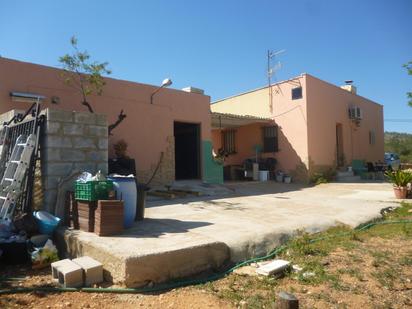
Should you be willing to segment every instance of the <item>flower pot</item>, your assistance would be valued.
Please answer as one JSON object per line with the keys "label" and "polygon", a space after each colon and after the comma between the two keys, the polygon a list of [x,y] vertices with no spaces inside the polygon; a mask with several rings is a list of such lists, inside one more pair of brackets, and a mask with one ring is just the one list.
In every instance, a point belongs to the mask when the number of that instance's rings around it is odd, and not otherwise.
{"label": "flower pot", "polygon": [[398,199],[405,199],[407,195],[408,189],[407,191],[407,187],[394,187],[393,190],[394,188],[395,197]]}

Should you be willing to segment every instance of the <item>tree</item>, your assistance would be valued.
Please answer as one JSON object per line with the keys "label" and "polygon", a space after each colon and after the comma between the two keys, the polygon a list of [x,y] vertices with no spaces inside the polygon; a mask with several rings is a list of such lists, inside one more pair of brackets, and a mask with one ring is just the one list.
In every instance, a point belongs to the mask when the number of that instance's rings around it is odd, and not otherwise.
{"label": "tree", "polygon": [[[108,62],[100,62],[91,61],[90,56],[87,51],[79,51],[77,44],[77,38],[74,36],[69,40],[74,50],[73,54],[66,54],[58,59],[63,67],[63,71],[62,75],[66,84],[72,87],[81,94],[83,102],[82,100],[81,104],[87,107],[87,108],[90,113],[95,113],[88,99],[88,95],[102,95],[104,87],[106,83],[103,74],[110,75],[111,71],[107,68]],[[111,135],[112,130],[118,126],[126,117],[122,109],[115,123],[108,127],[109,135]]]}
{"label": "tree", "polygon": [[[412,61],[409,61],[409,62],[403,65],[403,67],[405,67],[409,75],[412,75]],[[407,96],[409,100],[408,102],[409,106],[411,106],[412,108],[412,92],[407,92]]]}

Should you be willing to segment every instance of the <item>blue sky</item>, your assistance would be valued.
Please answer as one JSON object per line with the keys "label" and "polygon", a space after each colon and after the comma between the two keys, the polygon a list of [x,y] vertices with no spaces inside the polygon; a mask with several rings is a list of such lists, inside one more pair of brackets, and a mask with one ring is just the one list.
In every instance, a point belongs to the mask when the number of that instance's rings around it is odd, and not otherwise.
{"label": "blue sky", "polygon": [[[173,87],[180,88],[190,85],[203,88],[213,101],[265,85],[266,81],[266,54],[268,49],[287,49],[279,58],[283,64],[277,75],[277,80],[283,80],[306,72],[340,86],[346,78],[354,80],[360,94],[384,105],[386,119],[412,119],[412,108],[407,106],[406,91],[412,91],[412,76],[408,76],[402,64],[412,59],[412,0],[386,0],[344,0],[246,1],[238,0],[178,1],[89,1],[12,1],[0,0],[0,56],[53,66],[59,66],[57,58],[70,50],[69,40],[72,35],[78,36],[79,48],[88,50],[96,60],[109,62],[113,77],[158,85],[166,77],[171,77],[174,82]],[[412,123],[385,122],[385,130],[412,132]]]}

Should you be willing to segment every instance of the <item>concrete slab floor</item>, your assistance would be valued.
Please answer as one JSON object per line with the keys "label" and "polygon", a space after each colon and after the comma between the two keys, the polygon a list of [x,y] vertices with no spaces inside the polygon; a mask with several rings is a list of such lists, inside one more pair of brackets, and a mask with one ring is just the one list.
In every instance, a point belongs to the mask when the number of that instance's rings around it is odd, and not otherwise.
{"label": "concrete slab floor", "polygon": [[152,200],[147,203],[146,220],[136,223],[134,227],[115,237],[99,237],[92,233],[76,231],[59,231],[64,238],[68,253],[72,256],[88,255],[103,263],[105,270],[105,277],[119,284],[129,286],[141,286],[151,282],[159,282],[190,275],[212,268],[218,267],[228,260],[236,262],[252,257],[266,254],[299,230],[317,232],[340,223],[355,226],[380,216],[380,209],[397,205],[390,183],[333,183],[310,187],[294,184],[283,184],[271,182],[261,183],[248,183],[230,183],[226,185],[229,189],[220,195],[172,200]]}

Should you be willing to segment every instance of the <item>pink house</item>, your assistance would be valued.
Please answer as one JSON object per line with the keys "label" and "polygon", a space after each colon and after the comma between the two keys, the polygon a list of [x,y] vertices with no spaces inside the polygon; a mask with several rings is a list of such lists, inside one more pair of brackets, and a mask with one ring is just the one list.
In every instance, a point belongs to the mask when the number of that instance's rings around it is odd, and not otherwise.
{"label": "pink house", "polygon": [[245,159],[255,157],[257,153],[262,160],[269,157],[277,160],[276,168],[292,175],[297,179],[307,179],[312,173],[338,168],[344,168],[352,164],[352,160],[362,160],[373,163],[383,161],[384,151],[383,106],[358,95],[353,85],[338,87],[308,74],[303,74],[295,78],[237,95],[212,103],[212,138],[214,150],[223,149],[227,155],[225,162],[225,167],[242,165]]}
{"label": "pink house", "polygon": [[[157,169],[152,184],[169,184],[176,180],[185,179],[197,179],[207,182],[218,182],[213,173],[216,166],[212,158],[211,137],[210,97],[197,90],[189,87],[186,91],[164,88],[152,95],[160,87],[110,78],[106,78],[106,83],[102,96],[90,96],[89,100],[96,113],[107,115],[108,123],[112,124],[117,120],[117,116],[122,108],[127,116],[121,124],[113,131],[113,135],[109,137],[109,156],[113,156],[113,144],[123,138],[128,144],[128,155],[136,161],[137,177],[142,182],[148,181]],[[41,104],[42,108],[87,112],[87,108],[81,104],[82,99],[79,93],[69,86],[65,84],[61,75],[62,70],[56,68],[8,59],[0,57],[0,114],[13,110],[26,110],[31,104],[13,99],[12,92],[17,92],[37,94],[45,97]]]}

